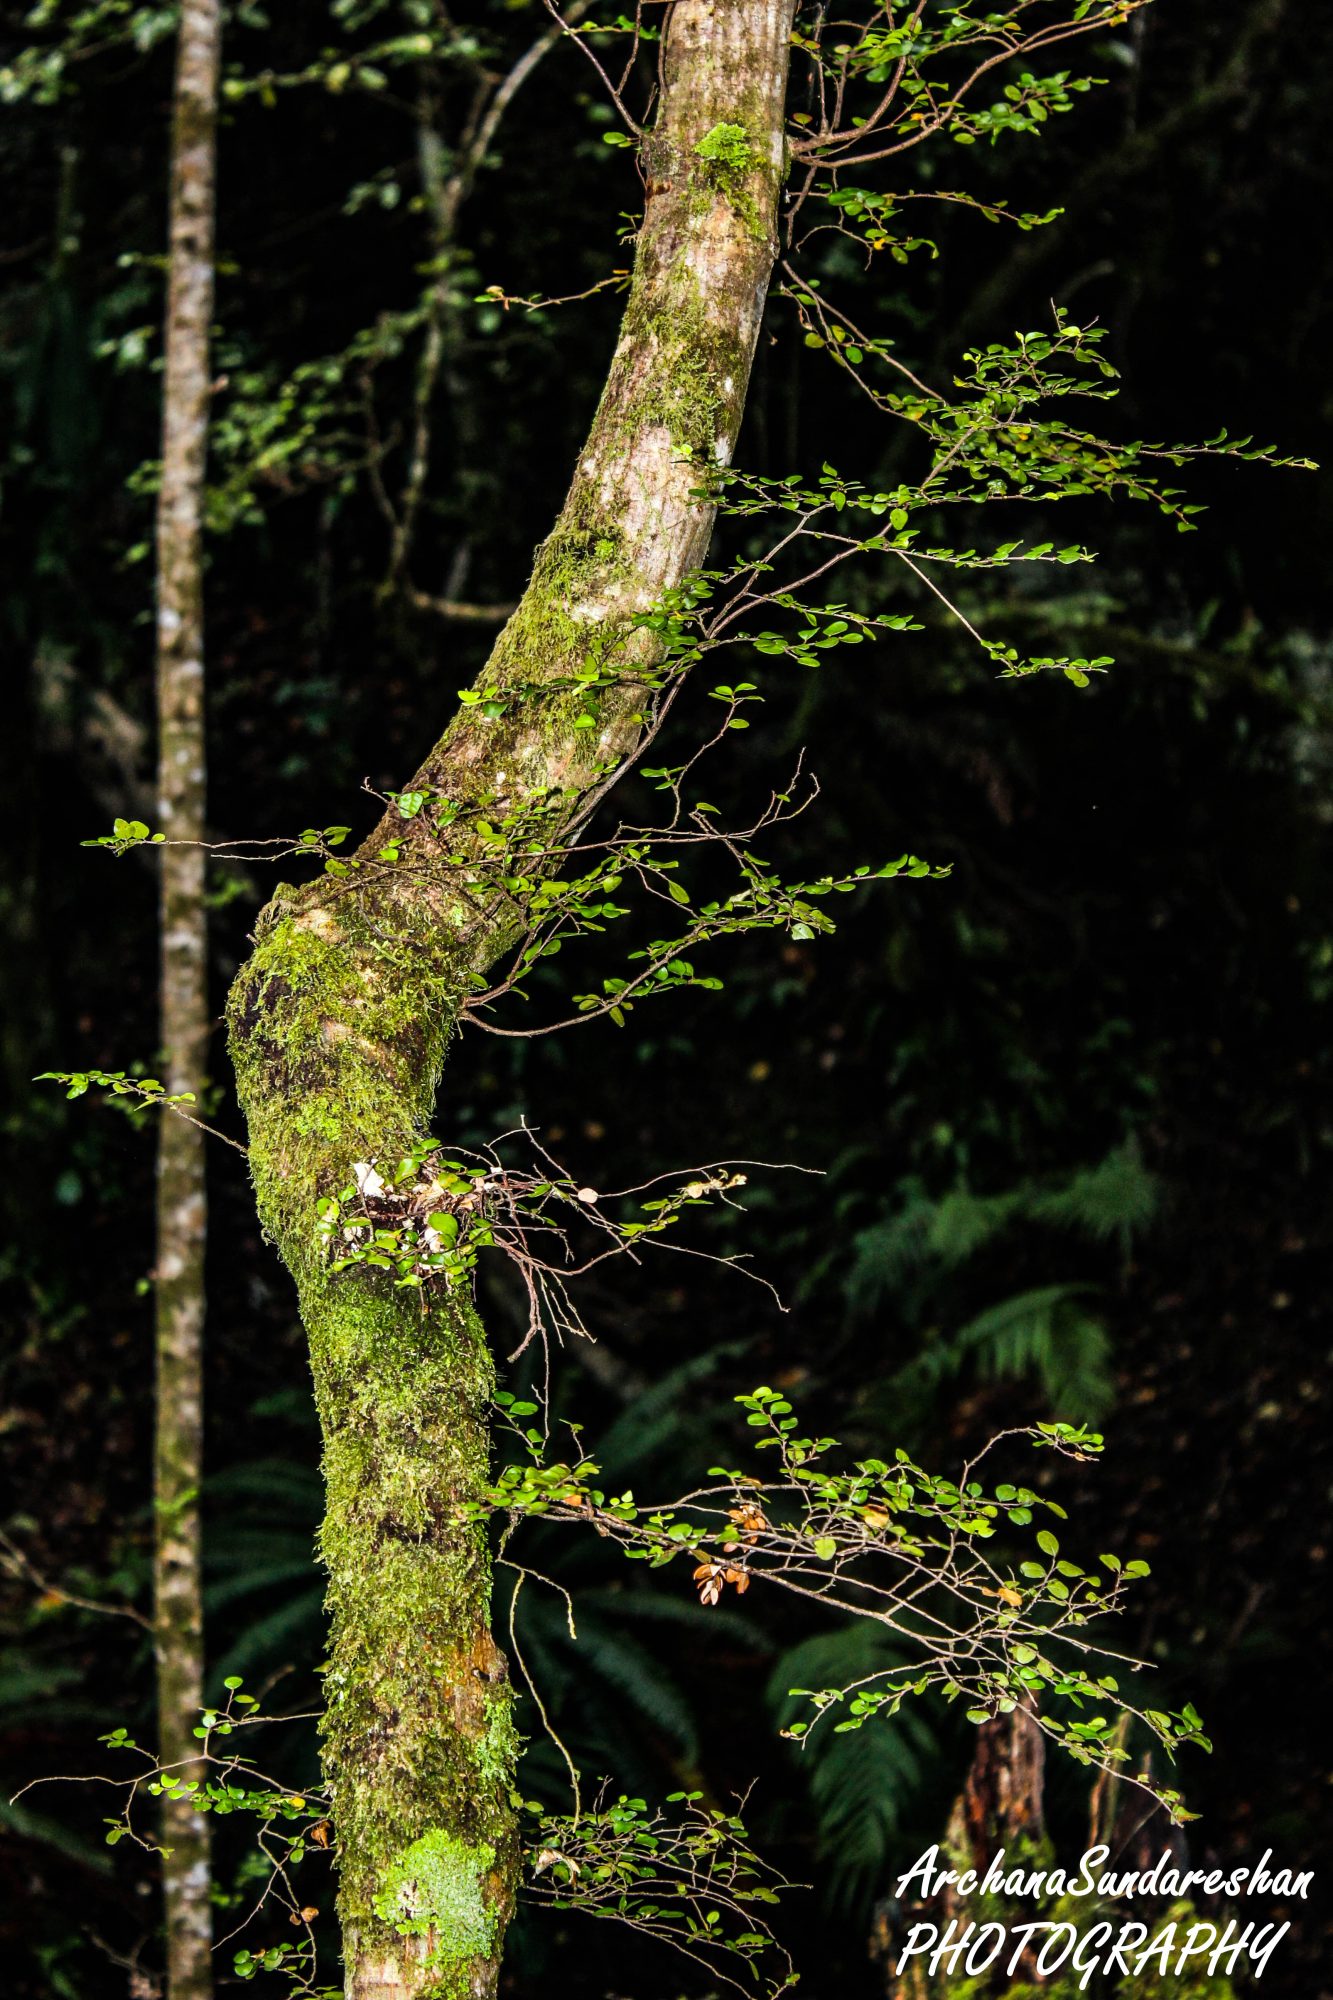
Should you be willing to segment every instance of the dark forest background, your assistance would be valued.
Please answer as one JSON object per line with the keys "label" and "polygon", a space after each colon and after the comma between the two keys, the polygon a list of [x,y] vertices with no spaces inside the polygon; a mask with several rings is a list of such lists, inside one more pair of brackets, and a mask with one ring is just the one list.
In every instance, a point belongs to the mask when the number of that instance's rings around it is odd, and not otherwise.
{"label": "dark forest background", "polygon": [[[1066,509],[1054,534],[1099,548],[1097,568],[983,575],[966,608],[1023,651],[1115,655],[1115,670],[1080,692],[1058,677],[1007,682],[943,620],[810,673],[784,663],[710,796],[742,812],[806,754],[822,797],[774,846],[795,874],[914,850],[954,873],[844,899],[832,940],[741,940],[718,954],[723,994],[685,994],[547,1042],[465,1037],[447,1073],[439,1129],[474,1144],[526,1116],[579,1177],[606,1187],[708,1157],[792,1159],[824,1173],[754,1176],[746,1219],[704,1232],[709,1248],[750,1251],[791,1310],[736,1277],[678,1259],[614,1269],[583,1301],[598,1347],[561,1356],[555,1394],[643,1493],[710,1464],[736,1435],[730,1396],[765,1381],[862,1451],[901,1441],[943,1470],[1006,1421],[1091,1417],[1107,1431],[1105,1464],[1057,1478],[1083,1543],[1152,1560],[1123,1641],[1157,1663],[1166,1706],[1195,1700],[1217,1747],[1185,1769],[1193,1856],[1326,1858],[1327,1488],[1333,933],[1328,900],[1333,641],[1324,571],[1333,513],[1322,476],[1220,463],[1190,470],[1203,532],[1183,537],[1148,510]],[[0,1761],[5,1799],[31,1776],[105,1769],[99,1731],[151,1726],[151,1660],[138,1627],[64,1601],[146,1602],[150,1539],[152,1131],[125,1114],[29,1081],[41,1069],[156,1067],[152,864],[79,847],[151,797],[151,495],[135,470],[154,457],[170,34],[90,59],[53,104],[15,103],[1,127],[0,369],[5,757],[0,1037],[5,1087],[1,1523],[13,1549],[0,1616]],[[494,622],[440,616],[394,585],[372,474],[399,481],[417,345],[410,331],[332,381],[315,441],[264,467],[247,409],[421,291],[412,104],[395,79],[384,93],[294,89],[236,100],[222,132],[216,521],[208,586],[212,822],[221,834],[262,837],[369,818],[360,786],[401,783],[486,655]],[[1228,428],[1324,461],[1332,455],[1328,112],[1333,15],[1272,0],[1161,0],[1118,41],[1079,53],[1104,84],[1034,142],[934,159],[936,180],[1062,218],[1026,235],[946,207],[932,220],[940,254],[862,273],[831,237],[825,270],[917,371],[944,377],[964,346],[1049,322],[1052,301],[1103,325],[1126,388],[1108,418],[1117,435],[1190,439]],[[943,1829],[972,1735],[945,1715],[838,1739],[821,1760],[778,1739],[785,1690],[849,1659],[856,1638],[755,1600],[704,1613],[673,1570],[649,1580],[535,1530],[534,1553],[576,1594],[582,1640],[570,1645],[557,1598],[525,1593],[523,1643],[582,1768],[649,1798],[689,1783],[722,1800],[747,1787],[758,1844],[812,1889],[780,1921],[815,1996],[883,1992],[869,1946],[898,1870]],[[409,569],[417,597],[512,602],[559,503],[615,337],[616,295],[534,315],[475,301],[481,291],[578,293],[628,257],[616,237],[639,199],[633,156],[608,148],[592,71],[558,50],[516,103],[462,217],[427,499]],[[237,1671],[285,1710],[311,1706],[321,1654],[317,1439],[291,1286],[259,1235],[241,1162],[213,1157],[206,1508],[210,1679]],[[155,1962],[152,1864],[104,1844],[97,1788],[58,1787],[0,1806],[0,1982],[18,2000],[103,2000]],[[890,478],[895,447],[775,298],[738,458],[756,470]],[[517,1938],[512,1993],[675,1995],[681,1971],[600,1928],[542,1918]],[[332,39],[324,11],[303,3],[232,23],[231,58],[296,71]],[[220,862],[211,881],[217,1006],[273,874]],[[1264,1990],[1313,2000],[1319,1935],[1311,1911]],[[533,32],[533,9],[476,3],[480,45],[515,52]],[[1074,1852],[1086,1817],[1076,1774],[1052,1773],[1048,1816]],[[601,977],[597,948],[554,962],[537,1005]],[[534,1743],[524,1790],[558,1799],[559,1759]],[[294,1785],[313,1775],[313,1734],[294,1725],[281,1754]],[[481,1302],[505,1347],[519,1308],[497,1277]],[[240,1837],[219,1840],[222,1887],[239,1894]],[[216,1117],[237,1129],[219,1031]],[[465,82],[442,76],[443,125],[463,116]],[[373,380],[379,439],[367,434],[362,374]]]}

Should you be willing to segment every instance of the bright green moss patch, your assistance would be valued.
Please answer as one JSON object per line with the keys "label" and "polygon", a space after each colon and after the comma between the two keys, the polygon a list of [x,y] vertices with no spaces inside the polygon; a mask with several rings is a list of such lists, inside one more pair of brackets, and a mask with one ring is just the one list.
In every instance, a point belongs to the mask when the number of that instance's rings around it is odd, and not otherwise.
{"label": "bright green moss patch", "polygon": [[695,151],[699,158],[707,162],[721,175],[740,175],[750,171],[755,164],[755,154],[745,127],[739,124],[719,123],[713,127],[697,145]]}
{"label": "bright green moss patch", "polygon": [[695,155],[703,164],[702,177],[705,187],[722,193],[745,225],[749,235],[756,241],[763,241],[766,232],[749,179],[762,164],[745,126],[737,123],[722,122],[715,125],[695,147]]}
{"label": "bright green moss patch", "polygon": [[520,1742],[513,1718],[512,1703],[506,1699],[492,1701],[488,1711],[486,1729],[475,1748],[475,1761],[483,1783],[489,1787],[507,1787],[512,1781],[519,1754]]}
{"label": "bright green moss patch", "polygon": [[424,1936],[434,1932],[436,1951],[445,1959],[488,1955],[494,1941],[496,1919],[484,1896],[485,1879],[495,1860],[494,1848],[484,1842],[473,1845],[435,1828],[417,1840],[386,1870],[383,1885],[374,1898],[375,1913],[403,1936]]}

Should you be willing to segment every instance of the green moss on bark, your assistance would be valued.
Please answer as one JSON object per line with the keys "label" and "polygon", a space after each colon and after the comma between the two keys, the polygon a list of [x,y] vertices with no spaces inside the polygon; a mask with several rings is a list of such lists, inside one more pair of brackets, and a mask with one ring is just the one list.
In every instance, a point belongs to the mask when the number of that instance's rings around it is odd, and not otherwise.
{"label": "green moss on bark", "polygon": [[716,189],[728,200],[754,241],[765,241],[768,233],[754,188],[755,175],[762,176],[763,163],[744,124],[723,121],[716,124],[693,149],[703,165],[703,189]]}
{"label": "green moss on bark", "polygon": [[401,1936],[431,1936],[438,1957],[463,1958],[490,1950],[497,1922],[484,1897],[485,1878],[496,1856],[486,1844],[468,1845],[442,1829],[433,1829],[414,1842],[384,1873],[383,1883],[374,1900],[376,1913]]}
{"label": "green moss on bark", "polygon": [[[540,814],[543,850],[555,855],[589,790],[634,743],[641,700],[632,668],[655,663],[654,640],[634,622],[704,561],[713,517],[699,474],[731,456],[773,256],[779,138],[792,8],[779,2],[745,17],[699,0],[676,0],[667,32],[659,140],[645,150],[650,196],[620,343],[567,503],[476,689],[409,785],[460,807],[442,849],[429,810],[405,822],[392,808],[358,852],[353,873],[274,899],[232,993],[229,1016],[259,1212],[297,1282],[323,1432],[328,1505],[320,1540],[332,1622],[323,1751],[333,1791],[350,2000],[483,2000],[495,1990],[499,1949],[514,1900],[518,1848],[512,1779],[517,1746],[506,1666],[489,1633],[491,1570],[485,1536],[461,1517],[486,1477],[492,1364],[481,1326],[466,1300],[432,1305],[361,1266],[335,1275],[315,1233],[317,1199],[348,1184],[356,1160],[391,1164],[426,1134],[448,1041],[469,983],[513,941],[520,927],[470,807],[493,823],[512,812]],[[588,654],[630,672],[591,695],[575,678]]]}
{"label": "green moss on bark", "polygon": [[319,1546],[328,1574],[332,1630],[323,1731],[326,1768],[333,1784],[340,1859],[340,1910],[365,1945],[380,1946],[386,1874],[432,1830],[449,1829],[454,1840],[488,1858],[476,1890],[488,1913],[485,1951],[512,1907],[516,1847],[511,1796],[516,1745],[507,1672],[489,1633],[490,1563],[484,1535],[458,1517],[486,1480],[492,1363],[481,1325],[464,1304],[423,1314],[415,1296],[352,1272],[302,1291],[325,1438],[327,1509]]}
{"label": "green moss on bark", "polygon": [[409,1950],[380,1910],[388,1871],[435,1829],[488,1859],[475,1889],[487,1912],[487,1938],[498,1936],[511,1909],[517,1849],[511,1795],[515,1745],[507,1671],[489,1633],[490,1560],[483,1532],[459,1517],[487,1478],[493,1365],[481,1325],[463,1300],[424,1313],[418,1297],[361,1268],[335,1274],[314,1233],[318,1195],[345,1184],[357,1158],[394,1159],[424,1132],[456,1006],[453,976],[437,935],[427,942],[409,905],[377,903],[326,882],[299,893],[265,925],[231,998],[233,1044],[261,1216],[297,1280],[322,1426],[327,1503],[319,1547],[327,1575],[331,1630],[323,1740],[339,1842],[340,1916],[362,1955]]}

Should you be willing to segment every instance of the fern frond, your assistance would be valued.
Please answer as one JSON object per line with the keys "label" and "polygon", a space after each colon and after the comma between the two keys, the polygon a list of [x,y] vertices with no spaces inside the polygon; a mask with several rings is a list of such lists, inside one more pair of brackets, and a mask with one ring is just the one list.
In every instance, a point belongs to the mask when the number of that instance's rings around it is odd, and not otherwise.
{"label": "fern frond", "polygon": [[1024,1188],[994,1196],[979,1196],[964,1186],[944,1196],[936,1205],[927,1240],[927,1252],[946,1270],[955,1269],[1000,1235],[1024,1210],[1027,1195]]}
{"label": "fern frond", "polygon": [[615,1691],[640,1716],[670,1739],[687,1759],[694,1760],[699,1752],[696,1721],[687,1697],[647,1647],[623,1631],[615,1631],[601,1618],[580,1617],[578,1652],[587,1677]]}
{"label": "fern frond", "polygon": [[1150,1224],[1162,1200],[1160,1181],[1144,1164],[1132,1139],[1092,1166],[1081,1168],[1056,1182],[1029,1181],[998,1195],[978,1195],[964,1184],[935,1199],[915,1176],[901,1185],[896,1212],[856,1234],[844,1284],[845,1295],[853,1315],[868,1313],[915,1276],[922,1285],[930,1268],[939,1276],[957,1269],[1016,1224],[1031,1223],[1102,1242],[1118,1238],[1124,1248]]}
{"label": "fern frond", "polygon": [[[839,1734],[828,1719],[801,1742],[800,1759],[814,1813],[818,1854],[832,1865],[823,1891],[830,1906],[863,1920],[886,1873],[903,1816],[939,1755],[934,1731],[918,1712],[908,1708],[891,1718],[880,1717],[852,1733]],[[809,1717],[809,1704],[789,1692],[794,1687],[827,1688],[840,1687],[901,1664],[901,1655],[873,1621],[855,1620],[832,1631],[806,1640],[783,1655],[770,1677],[767,1696],[781,1727]]]}
{"label": "fern frond", "polygon": [[1143,1163],[1136,1144],[1131,1141],[1106,1156],[1099,1164],[1074,1172],[1064,1186],[1036,1194],[1026,1203],[1026,1213],[1035,1221],[1083,1235],[1100,1242],[1118,1238],[1124,1247],[1153,1220],[1161,1201],[1161,1181]]}
{"label": "fern frond", "polygon": [[724,1635],[758,1650],[769,1650],[769,1644],[758,1625],[744,1614],[721,1605],[705,1607],[695,1600],[648,1588],[609,1587],[579,1591],[578,1601],[580,1615],[586,1611],[621,1621],[672,1624],[686,1627],[701,1637]]}
{"label": "fern frond", "polygon": [[850,1262],[843,1281],[845,1295],[854,1316],[869,1313],[926,1259],[937,1205],[917,1179],[905,1183],[900,1207],[895,1214],[862,1230],[853,1237]]}
{"label": "fern frond", "polygon": [[903,1397],[918,1396],[958,1377],[970,1363],[984,1380],[995,1381],[1037,1376],[1053,1416],[1066,1421],[1098,1422],[1114,1399],[1111,1340],[1105,1323],[1088,1302],[1095,1294],[1090,1286],[1066,1283],[1030,1289],[995,1304],[946,1336],[937,1338],[893,1378],[893,1389]]}
{"label": "fern frond", "polygon": [[206,1499],[224,1498],[230,1501],[253,1501],[261,1505],[268,1520],[279,1519],[290,1525],[293,1520],[318,1522],[323,1509],[323,1485],[317,1466],[283,1458],[261,1458],[242,1461],[207,1479]]}
{"label": "fern frond", "polygon": [[317,1661],[325,1644],[323,1615],[324,1593],[322,1584],[318,1584],[288,1599],[273,1612],[250,1623],[212,1669],[210,1679],[217,1680],[236,1672],[252,1678],[259,1671],[283,1665],[294,1653],[302,1663]]}
{"label": "fern frond", "polygon": [[316,1575],[313,1553],[307,1548],[302,1556],[291,1556],[284,1560],[250,1566],[205,1588],[204,1605],[206,1611],[212,1613],[278,1585],[297,1583],[309,1584]]}
{"label": "fern frond", "polygon": [[742,1343],[728,1343],[715,1346],[679,1365],[636,1397],[599,1440],[599,1461],[608,1480],[639,1471],[658,1454],[677,1444],[687,1432],[692,1441],[697,1427],[687,1391],[714,1374],[723,1360],[743,1352]]}

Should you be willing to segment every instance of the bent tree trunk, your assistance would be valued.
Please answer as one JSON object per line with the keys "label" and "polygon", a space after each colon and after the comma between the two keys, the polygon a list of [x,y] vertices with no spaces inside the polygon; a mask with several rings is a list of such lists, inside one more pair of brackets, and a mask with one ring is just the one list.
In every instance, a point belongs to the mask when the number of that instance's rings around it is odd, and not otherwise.
{"label": "bent tree trunk", "polygon": [[474,821],[530,813],[548,854],[635,739],[642,692],[627,684],[600,690],[593,729],[571,676],[593,647],[626,636],[631,658],[649,658],[630,622],[701,563],[712,531],[713,510],[695,495],[702,464],[726,462],[734,446],[773,260],[792,0],[677,0],[667,26],[660,111],[643,153],[648,195],[623,329],[571,493],[479,683],[508,700],[463,707],[410,784],[457,807],[442,861],[432,812],[387,820],[364,845],[350,874],[279,893],[260,918],[254,951],[234,985],[228,1014],[260,1213],[298,1284],[324,1438],[327,1509],[321,1537],[332,1623],[324,1728],[325,1768],[334,1793],[348,1995],[358,2000],[477,2000],[494,1993],[503,1935],[515,1901],[519,1855],[512,1787],[517,1746],[505,1661],[490,1636],[490,1575],[484,1532],[459,1522],[459,1506],[486,1476],[492,1363],[479,1320],[461,1299],[431,1308],[360,1266],[334,1276],[314,1230],[317,1198],[348,1183],[354,1161],[394,1161],[426,1132],[451,1030],[471,978],[516,937],[516,910]]}
{"label": "bent tree trunk", "polygon": [[[203,854],[205,786],[202,521],[209,404],[209,338],[213,295],[215,146],[221,0],[188,0],[180,11],[173,111],[162,462],[157,513],[157,588],[158,824],[167,839],[160,856],[160,1028],[167,1090],[202,1094],[209,1036]],[[159,1129],[156,1205],[155,1639],[161,1760],[182,1777],[202,1778],[193,1731],[204,1699],[199,1490],[201,1480],[205,1239],[206,1229],[204,1133],[182,1118],[164,1118]],[[209,1821],[182,1799],[163,1801],[163,1868],[169,2000],[207,2000],[212,1991]]]}

